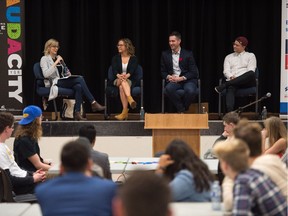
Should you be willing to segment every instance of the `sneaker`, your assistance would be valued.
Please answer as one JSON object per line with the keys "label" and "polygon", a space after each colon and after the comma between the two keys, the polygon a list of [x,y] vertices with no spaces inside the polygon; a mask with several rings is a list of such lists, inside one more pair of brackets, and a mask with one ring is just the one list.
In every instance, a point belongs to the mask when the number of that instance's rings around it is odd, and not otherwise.
{"label": "sneaker", "polygon": [[221,85],[219,86],[217,86],[214,88],[216,92],[220,94],[225,88],[225,86]]}

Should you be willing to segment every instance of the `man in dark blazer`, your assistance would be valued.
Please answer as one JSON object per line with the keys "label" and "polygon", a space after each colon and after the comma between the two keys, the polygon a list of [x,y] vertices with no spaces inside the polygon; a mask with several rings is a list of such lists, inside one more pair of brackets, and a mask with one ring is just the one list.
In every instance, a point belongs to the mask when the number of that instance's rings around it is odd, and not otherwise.
{"label": "man in dark blazer", "polygon": [[108,154],[97,151],[92,148],[94,147],[96,140],[96,133],[97,133],[95,128],[94,125],[90,124],[89,125],[85,125],[80,128],[79,133],[79,137],[83,137],[88,139],[90,143],[91,151],[91,157],[94,163],[101,167],[103,171],[103,177],[109,179],[113,178],[111,176],[110,164]]}
{"label": "man in dark blazer", "polygon": [[[176,108],[178,113],[181,113],[189,109],[190,104],[192,103],[195,98],[197,94],[197,80],[199,76],[198,69],[195,62],[192,51],[188,51],[184,49],[182,49],[180,45],[181,41],[181,34],[178,32],[172,32],[169,36],[169,45],[171,49],[162,52],[161,61],[161,70],[162,78],[166,80],[165,94],[171,101]],[[182,97],[176,91],[182,88],[185,92],[184,97],[180,98]]]}

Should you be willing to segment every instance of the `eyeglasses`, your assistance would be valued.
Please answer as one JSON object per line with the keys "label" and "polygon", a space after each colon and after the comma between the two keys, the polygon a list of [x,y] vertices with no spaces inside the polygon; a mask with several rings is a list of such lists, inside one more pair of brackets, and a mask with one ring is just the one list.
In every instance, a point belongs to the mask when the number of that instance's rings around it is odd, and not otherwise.
{"label": "eyeglasses", "polygon": [[54,45],[56,46],[52,46],[50,47],[60,49],[60,46],[58,46]]}
{"label": "eyeglasses", "polygon": [[124,46],[124,44],[117,44],[116,47],[120,47]]}

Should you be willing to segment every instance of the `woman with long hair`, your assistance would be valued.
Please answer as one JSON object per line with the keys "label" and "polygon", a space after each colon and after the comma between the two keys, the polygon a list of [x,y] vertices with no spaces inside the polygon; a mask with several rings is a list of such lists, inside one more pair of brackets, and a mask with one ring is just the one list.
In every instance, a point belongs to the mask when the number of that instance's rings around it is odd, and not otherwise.
{"label": "woman with long hair", "polygon": [[114,77],[114,80],[113,84],[119,88],[119,92],[122,105],[122,113],[115,116],[116,119],[121,120],[126,120],[128,117],[128,102],[132,109],[136,108],[136,103],[131,95],[131,89],[136,83],[134,79],[134,75],[136,72],[138,65],[137,57],[135,55],[135,48],[132,43],[130,39],[124,38],[119,40],[117,46],[118,54],[113,57],[111,65]]}
{"label": "woman with long hair", "polygon": [[173,201],[184,202],[190,201],[197,202],[205,202],[210,201],[210,186],[214,179],[213,174],[209,171],[208,167],[193,151],[184,141],[176,139],[170,143],[165,152],[160,158],[158,167],[155,173],[162,173],[170,182],[170,186],[171,188]]}
{"label": "woman with long hair", "polygon": [[23,118],[19,122],[15,132],[14,149],[14,154],[15,160],[20,167],[25,170],[34,172],[37,170],[41,169],[45,171],[51,167],[48,161],[46,164],[43,159],[40,155],[40,149],[38,143],[39,140],[42,136],[42,111],[39,107],[32,105],[26,107],[23,111]]}
{"label": "woman with long hair", "polygon": [[[264,127],[265,127],[262,131],[262,140],[264,152],[266,154],[276,154],[280,156],[278,157],[282,157],[282,156],[286,150],[287,146],[287,129],[282,121],[279,117],[272,116],[272,117],[267,118],[264,122]],[[266,145],[266,141],[268,141],[267,146]]]}

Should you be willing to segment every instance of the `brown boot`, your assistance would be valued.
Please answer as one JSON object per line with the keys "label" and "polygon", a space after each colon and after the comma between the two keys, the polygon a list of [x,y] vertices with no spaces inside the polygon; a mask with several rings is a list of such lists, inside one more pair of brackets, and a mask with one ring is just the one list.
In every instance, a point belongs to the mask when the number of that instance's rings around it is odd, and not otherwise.
{"label": "brown boot", "polygon": [[132,109],[135,109],[137,105],[137,104],[132,97],[133,96],[128,96],[127,99],[129,104]]}
{"label": "brown boot", "polygon": [[96,101],[95,101],[91,104],[91,108],[93,112],[96,112],[105,110],[106,107],[101,105]]}
{"label": "brown boot", "polygon": [[125,109],[123,109],[121,114],[115,116],[116,119],[119,120],[127,120],[128,116],[128,113],[129,109],[127,108]]}
{"label": "brown boot", "polygon": [[87,119],[82,117],[80,113],[81,112],[75,112],[74,119],[74,120],[79,121],[86,121]]}

